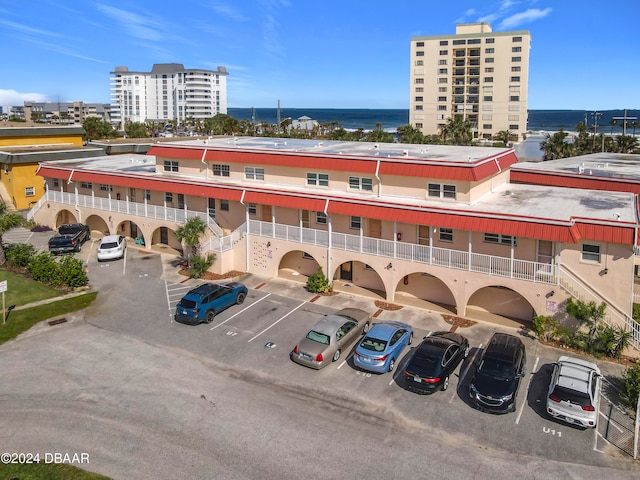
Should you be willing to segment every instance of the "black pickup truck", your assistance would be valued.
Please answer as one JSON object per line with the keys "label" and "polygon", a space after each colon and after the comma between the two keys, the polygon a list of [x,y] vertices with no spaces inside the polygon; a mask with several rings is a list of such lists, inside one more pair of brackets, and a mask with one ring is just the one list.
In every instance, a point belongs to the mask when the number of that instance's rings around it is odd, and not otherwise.
{"label": "black pickup truck", "polygon": [[49,252],[56,254],[72,252],[78,252],[84,243],[91,238],[90,231],[86,225],[79,223],[67,224],[61,225],[58,229],[58,234],[50,238],[48,244]]}

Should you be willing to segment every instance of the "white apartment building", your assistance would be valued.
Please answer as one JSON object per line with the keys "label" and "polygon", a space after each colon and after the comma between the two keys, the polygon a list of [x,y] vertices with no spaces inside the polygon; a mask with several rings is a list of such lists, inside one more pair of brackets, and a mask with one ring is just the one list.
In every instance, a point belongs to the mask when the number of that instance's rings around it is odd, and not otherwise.
{"label": "white apartment building", "polygon": [[126,66],[117,67],[111,72],[110,84],[112,111],[112,123],[123,126],[125,122],[144,122],[149,121],[158,122],[176,120],[181,124],[186,118],[204,119],[220,113],[227,114],[227,72],[225,67],[219,66],[217,70],[187,69],[181,64],[154,64],[151,72],[130,71]]}
{"label": "white apartment building", "polygon": [[490,138],[498,132],[507,130],[520,137],[526,132],[528,116],[528,88],[529,54],[531,37],[529,31],[493,32],[490,24],[486,23],[456,24],[456,35],[420,36],[411,38],[410,97],[410,124],[427,135],[438,134],[449,118],[462,117],[472,124],[475,138]]}

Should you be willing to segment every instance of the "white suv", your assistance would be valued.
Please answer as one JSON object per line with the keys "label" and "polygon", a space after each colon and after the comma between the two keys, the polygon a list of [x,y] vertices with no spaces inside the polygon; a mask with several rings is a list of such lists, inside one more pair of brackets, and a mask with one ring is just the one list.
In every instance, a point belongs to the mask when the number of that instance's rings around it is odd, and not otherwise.
{"label": "white suv", "polygon": [[600,371],[596,364],[582,359],[562,355],[554,366],[546,402],[548,414],[557,419],[576,426],[587,428],[596,428],[599,408],[601,381]]}

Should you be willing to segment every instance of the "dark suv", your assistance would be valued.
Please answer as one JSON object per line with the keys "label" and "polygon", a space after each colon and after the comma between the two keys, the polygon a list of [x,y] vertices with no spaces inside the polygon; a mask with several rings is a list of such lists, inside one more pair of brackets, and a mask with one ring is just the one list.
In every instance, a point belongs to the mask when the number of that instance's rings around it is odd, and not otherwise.
{"label": "dark suv", "polygon": [[175,318],[176,322],[184,323],[194,325],[204,322],[211,323],[216,314],[235,304],[242,304],[247,294],[247,290],[246,286],[238,282],[231,282],[233,283],[221,284],[205,283],[189,291],[180,301],[176,307]]}
{"label": "dark suv", "polygon": [[526,358],[524,343],[517,337],[502,333],[495,333],[486,347],[478,363],[469,388],[469,396],[478,409],[493,413],[505,413],[515,411],[515,401],[521,378],[525,376]]}

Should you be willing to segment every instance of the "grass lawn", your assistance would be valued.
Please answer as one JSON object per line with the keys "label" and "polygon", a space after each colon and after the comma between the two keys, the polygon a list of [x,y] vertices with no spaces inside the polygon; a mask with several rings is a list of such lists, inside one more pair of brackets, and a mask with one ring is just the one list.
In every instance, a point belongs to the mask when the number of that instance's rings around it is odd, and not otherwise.
{"label": "grass lawn", "polygon": [[0,480],[8,480],[12,479],[27,480],[107,480],[110,478],[104,476],[89,472],[68,464],[38,463],[40,464],[9,464],[11,465],[0,464]]}
{"label": "grass lawn", "polygon": [[77,296],[60,300],[23,310],[11,311],[7,316],[5,325],[0,318],[0,344],[12,339],[41,321],[75,311],[84,309],[94,301],[98,293],[94,291]]}
{"label": "grass lawn", "polygon": [[0,269],[0,281],[7,281],[7,291],[4,292],[6,308],[13,305],[18,306],[25,305],[37,301],[55,297],[62,294],[60,291],[52,287],[3,269]]}

